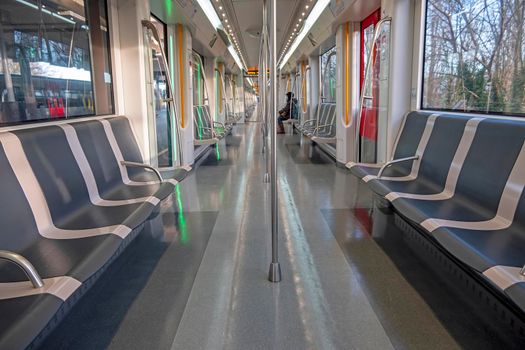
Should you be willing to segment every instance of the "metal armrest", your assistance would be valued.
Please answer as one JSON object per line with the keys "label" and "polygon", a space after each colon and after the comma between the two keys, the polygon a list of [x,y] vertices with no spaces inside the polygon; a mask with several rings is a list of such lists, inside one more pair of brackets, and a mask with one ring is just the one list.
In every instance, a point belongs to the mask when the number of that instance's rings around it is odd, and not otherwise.
{"label": "metal armrest", "polygon": [[413,156],[399,159],[393,160],[390,161],[386,163],[381,167],[377,176],[377,179],[380,179],[384,171],[387,168],[395,164],[401,163],[403,162],[415,160],[419,159],[419,156],[417,155],[415,156]]}
{"label": "metal armrest", "polygon": [[44,285],[43,281],[38,273],[34,267],[27,259],[20,255],[16,253],[4,250],[0,250],[0,259],[8,261],[16,265],[23,270],[25,274],[31,282],[34,288],[42,288]]}
{"label": "metal armrest", "polygon": [[327,124],[323,125],[320,125],[316,127],[312,130],[312,134],[318,133],[320,129],[324,129],[328,128],[332,129],[333,125],[331,124]]}
{"label": "metal armrest", "polygon": [[154,167],[142,163],[127,161],[121,161],[121,165],[128,167],[137,167],[146,169],[151,171],[155,173],[158,178],[160,182],[163,182],[164,181],[161,174],[160,174],[159,170]]}
{"label": "metal armrest", "polygon": [[302,123],[301,126],[303,127],[308,125],[308,123],[312,123],[316,122],[316,119],[312,119],[308,120]]}

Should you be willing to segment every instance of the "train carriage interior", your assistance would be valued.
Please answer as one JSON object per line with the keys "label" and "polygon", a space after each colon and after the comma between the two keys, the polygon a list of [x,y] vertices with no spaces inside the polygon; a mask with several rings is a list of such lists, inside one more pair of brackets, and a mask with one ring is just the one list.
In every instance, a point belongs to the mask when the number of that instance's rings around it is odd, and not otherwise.
{"label": "train carriage interior", "polygon": [[525,2],[521,0],[0,0],[0,324],[0,350],[43,349],[525,349]]}

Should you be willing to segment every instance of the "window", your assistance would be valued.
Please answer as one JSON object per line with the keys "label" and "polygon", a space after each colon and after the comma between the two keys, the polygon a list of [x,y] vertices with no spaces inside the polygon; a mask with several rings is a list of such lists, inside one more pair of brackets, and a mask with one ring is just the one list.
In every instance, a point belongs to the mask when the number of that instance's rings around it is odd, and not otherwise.
{"label": "window", "polygon": [[321,66],[320,73],[321,94],[323,103],[336,103],[336,51],[335,46],[320,56],[320,62]]}
{"label": "window", "polygon": [[109,29],[106,4],[106,0],[52,0],[48,1],[36,0],[1,0],[0,8],[0,125],[14,124],[24,122],[101,114],[114,114],[111,66],[109,51]]}
{"label": "window", "polygon": [[207,96],[206,95],[204,90],[205,88],[204,75],[203,73],[204,67],[202,67],[204,60],[203,56],[195,51],[193,51],[193,101],[193,105],[204,105],[204,101]]}
{"label": "window", "polygon": [[491,0],[485,1],[463,0],[427,0],[422,103],[422,109],[452,110],[457,111],[514,115],[525,116],[525,31],[524,5],[523,1],[499,1]]}

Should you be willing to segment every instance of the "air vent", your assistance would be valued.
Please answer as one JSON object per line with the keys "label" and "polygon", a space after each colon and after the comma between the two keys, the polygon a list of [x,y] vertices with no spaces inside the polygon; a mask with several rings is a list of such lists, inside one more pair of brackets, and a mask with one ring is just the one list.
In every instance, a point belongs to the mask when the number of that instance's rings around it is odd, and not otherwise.
{"label": "air vent", "polygon": [[217,31],[218,34],[221,38],[226,46],[228,47],[230,44],[228,37],[228,36],[225,31],[219,28]]}
{"label": "air vent", "polygon": [[308,36],[308,38],[313,47],[317,46],[317,42],[315,40],[313,36],[313,33],[309,33]]}
{"label": "air vent", "polygon": [[214,33],[213,37],[209,43],[210,48],[214,48],[212,47],[214,46],[217,39],[217,35],[215,34]]}

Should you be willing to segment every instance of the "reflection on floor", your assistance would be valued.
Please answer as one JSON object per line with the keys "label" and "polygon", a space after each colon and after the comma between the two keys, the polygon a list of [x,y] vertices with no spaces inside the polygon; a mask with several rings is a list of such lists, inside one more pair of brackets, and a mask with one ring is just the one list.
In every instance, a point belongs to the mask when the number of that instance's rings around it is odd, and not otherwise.
{"label": "reflection on floor", "polygon": [[392,223],[392,217],[375,210],[371,219],[372,197],[369,191],[344,169],[337,168],[329,157],[298,135],[280,135],[278,139],[278,168],[280,231],[280,257],[284,280],[277,285],[266,281],[271,252],[269,236],[269,186],[262,181],[266,166],[262,152],[260,124],[254,122],[233,128],[233,134],[207,153],[193,173],[162,206],[161,213],[102,277],[66,318],[44,345],[47,349],[101,349],[443,349],[523,348],[523,342],[490,318],[491,312],[474,304],[470,295],[448,282],[448,276],[433,268],[410,247]]}
{"label": "reflection on floor", "polygon": [[[102,349],[106,348],[135,349],[165,349],[170,347],[173,336],[173,330],[177,328],[201,260],[217,216],[217,212],[196,212],[164,213],[151,220],[143,231],[108,269],[61,323],[41,347],[45,349]],[[164,205],[178,207],[177,202],[171,199]]]}

